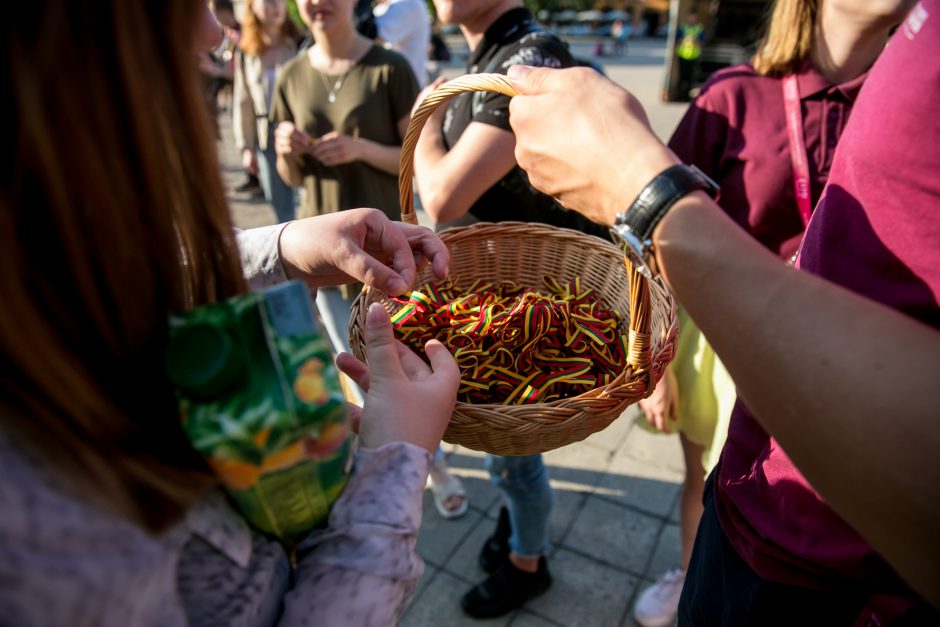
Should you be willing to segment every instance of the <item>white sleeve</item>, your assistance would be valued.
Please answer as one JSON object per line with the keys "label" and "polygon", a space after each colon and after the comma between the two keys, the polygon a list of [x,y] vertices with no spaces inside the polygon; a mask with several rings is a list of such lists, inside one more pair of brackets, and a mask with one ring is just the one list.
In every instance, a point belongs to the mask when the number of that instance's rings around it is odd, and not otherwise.
{"label": "white sleeve", "polygon": [[407,2],[392,2],[384,13],[376,15],[376,21],[379,37],[385,41],[394,45],[406,37],[415,30],[416,26],[424,17],[414,4]]}
{"label": "white sleeve", "polygon": [[280,260],[278,243],[281,232],[287,223],[273,225],[240,231],[236,231],[236,235],[244,274],[252,289],[256,290],[286,281],[287,277]]}

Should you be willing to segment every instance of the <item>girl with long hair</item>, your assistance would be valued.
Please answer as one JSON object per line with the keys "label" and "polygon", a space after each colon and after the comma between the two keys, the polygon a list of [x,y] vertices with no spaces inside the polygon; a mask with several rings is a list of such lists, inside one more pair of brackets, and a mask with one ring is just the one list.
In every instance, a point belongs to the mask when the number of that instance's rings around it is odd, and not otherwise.
{"label": "girl with long hair", "polygon": [[259,177],[266,200],[272,204],[277,222],[285,222],[294,218],[295,208],[294,193],[278,174],[273,139],[273,126],[268,124],[277,70],[296,55],[301,32],[288,16],[285,0],[251,0],[246,3],[241,37],[235,67],[233,126],[236,146],[242,152],[242,164],[246,171]]}
{"label": "girl with long hair", "polygon": [[217,482],[182,432],[174,391],[163,368],[171,313],[218,301],[260,285],[292,277],[315,287],[365,279],[391,293],[403,293],[414,280],[416,258],[429,260],[438,276],[446,274],[447,250],[429,230],[389,221],[379,210],[364,209],[234,234],[192,54],[218,43],[220,31],[202,0],[78,2],[22,4],[16,20],[3,22],[0,68],[13,107],[2,123],[8,158],[0,178],[0,373],[0,602],[5,622],[20,625],[295,625],[319,623],[392,624],[414,590],[423,566],[414,551],[424,481],[453,405],[459,373],[445,348],[431,342],[426,348],[433,370],[414,354],[397,353],[386,313],[370,309],[367,330],[371,367],[345,354],[338,364],[370,391],[361,414],[361,447],[346,491],[335,504],[329,525],[296,545],[291,559],[281,545],[251,530],[220,495]]}

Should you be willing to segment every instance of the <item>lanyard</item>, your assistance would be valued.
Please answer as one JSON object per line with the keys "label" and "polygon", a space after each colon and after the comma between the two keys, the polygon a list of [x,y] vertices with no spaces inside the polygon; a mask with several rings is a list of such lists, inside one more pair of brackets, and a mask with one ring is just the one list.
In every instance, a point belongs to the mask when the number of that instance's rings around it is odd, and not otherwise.
{"label": "lanyard", "polygon": [[802,114],[801,115],[799,90],[796,76],[792,74],[783,78],[782,86],[786,116],[786,124],[788,134],[793,181],[798,208],[805,228],[809,222],[812,209],[810,194],[810,182],[807,153],[804,138]]}

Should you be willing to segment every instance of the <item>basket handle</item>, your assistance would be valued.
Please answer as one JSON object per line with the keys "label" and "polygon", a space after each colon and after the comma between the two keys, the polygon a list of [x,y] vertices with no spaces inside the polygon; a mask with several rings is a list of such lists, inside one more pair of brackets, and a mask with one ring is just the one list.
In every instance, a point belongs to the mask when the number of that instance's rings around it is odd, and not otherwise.
{"label": "basket handle", "polygon": [[413,179],[413,161],[414,151],[422,129],[428,117],[441,105],[446,103],[459,93],[482,91],[491,91],[512,97],[519,94],[505,75],[483,73],[465,75],[447,82],[428,94],[413,114],[402,142],[399,180],[400,202],[403,223],[418,224],[414,208],[412,183]]}
{"label": "basket handle", "polygon": [[[480,91],[491,91],[512,97],[519,94],[505,75],[490,73],[464,75],[447,82],[428,94],[413,114],[402,142],[400,161],[399,185],[402,222],[417,225],[413,199],[413,158],[416,145],[425,122],[438,107],[448,102],[455,96],[462,93]],[[630,289],[629,333],[627,362],[635,372],[646,372],[649,381],[648,392],[652,393],[651,351],[650,330],[652,320],[650,290],[646,279],[625,256],[624,261],[628,273]]]}

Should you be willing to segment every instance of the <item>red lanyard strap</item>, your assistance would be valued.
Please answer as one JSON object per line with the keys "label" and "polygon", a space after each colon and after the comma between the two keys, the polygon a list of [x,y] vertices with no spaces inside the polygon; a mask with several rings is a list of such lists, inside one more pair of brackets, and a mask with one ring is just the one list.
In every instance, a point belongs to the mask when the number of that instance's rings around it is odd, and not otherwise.
{"label": "red lanyard strap", "polygon": [[798,208],[805,228],[809,222],[812,209],[810,181],[807,154],[805,144],[799,90],[796,76],[791,74],[783,78],[782,85],[786,116],[786,123],[789,141],[793,181]]}

